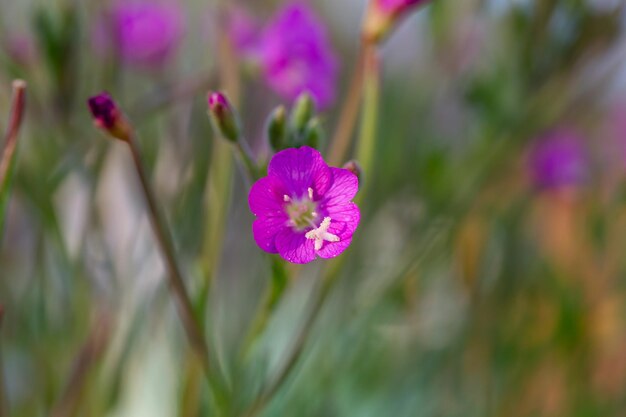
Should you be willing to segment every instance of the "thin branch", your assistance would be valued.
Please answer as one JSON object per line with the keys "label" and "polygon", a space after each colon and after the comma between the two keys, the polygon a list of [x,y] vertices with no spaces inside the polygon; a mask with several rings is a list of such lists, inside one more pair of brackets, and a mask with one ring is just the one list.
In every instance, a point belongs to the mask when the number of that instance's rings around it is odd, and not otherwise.
{"label": "thin branch", "polygon": [[87,378],[90,372],[102,355],[110,339],[111,329],[110,317],[106,313],[102,313],[96,321],[86,341],[74,361],[67,384],[60,399],[49,415],[52,417],[62,417],[71,416],[75,414],[80,401],[84,396],[84,389],[87,383]]}
{"label": "thin branch", "polygon": [[19,130],[23,119],[26,97],[25,98],[26,88],[26,83],[22,80],[15,80],[12,85],[13,89],[13,93],[10,118],[5,137],[4,147],[0,156],[0,190],[8,179],[12,160],[16,150]]}
{"label": "thin branch", "polygon": [[178,310],[186,333],[194,350],[195,350],[203,364],[208,374],[210,368],[209,351],[201,329],[194,313],[193,307],[186,289],[180,268],[177,261],[173,241],[165,220],[158,207],[154,193],[145,169],[137,142],[133,134],[126,141],[129,147],[145,198],[149,217],[157,243],[164,258],[169,280],[169,284],[177,302]]}
{"label": "thin branch", "polygon": [[[0,332],[0,417],[9,417],[8,402],[4,380],[4,371],[2,351],[2,343],[1,345],[2,337]],[[2,330],[2,326],[4,317],[4,307],[0,304],[0,331]]]}
{"label": "thin branch", "polygon": [[359,113],[361,99],[363,91],[363,82],[364,68],[366,61],[367,48],[361,44],[359,49],[357,61],[354,70],[351,83],[345,100],[343,105],[336,130],[330,144],[329,155],[328,159],[331,165],[335,166],[339,166],[345,162],[344,159],[350,145],[356,123]]}
{"label": "thin branch", "polygon": [[284,362],[282,367],[264,391],[241,416],[245,417],[254,417],[260,414],[274,397],[294,370],[303,352],[316,320],[326,300],[332,289],[338,275],[341,261],[338,261],[330,265],[330,269],[325,275],[321,287],[317,292],[315,297],[293,345],[293,348]]}

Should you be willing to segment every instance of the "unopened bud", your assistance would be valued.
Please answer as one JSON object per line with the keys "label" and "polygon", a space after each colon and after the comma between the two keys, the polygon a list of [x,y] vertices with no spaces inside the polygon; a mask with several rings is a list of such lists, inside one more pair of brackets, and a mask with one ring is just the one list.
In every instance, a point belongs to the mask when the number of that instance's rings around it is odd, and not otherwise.
{"label": "unopened bud", "polygon": [[216,132],[223,136],[227,140],[235,142],[239,140],[241,132],[238,116],[236,112],[224,94],[217,92],[210,92],[208,95],[208,100],[209,114]]}
{"label": "unopened bud", "polygon": [[284,106],[279,106],[273,111],[268,120],[267,129],[268,138],[270,145],[274,151],[284,150],[287,131],[287,121],[286,110]]}
{"label": "unopened bud", "polygon": [[356,176],[360,183],[361,180],[362,174],[362,169],[359,163],[355,160],[350,160],[344,164],[342,168],[347,170],[351,172]]}
{"label": "unopened bud", "polygon": [[320,118],[314,117],[309,122],[304,133],[304,137],[303,144],[315,149],[319,148],[324,136],[324,132],[319,119]]}
{"label": "unopened bud", "polygon": [[372,43],[380,43],[390,31],[396,26],[398,21],[404,17],[412,10],[422,4],[426,3],[429,0],[371,0],[368,9],[363,26],[363,36],[366,41]]}
{"label": "unopened bud", "polygon": [[131,130],[129,125],[123,114],[119,109],[114,101],[107,92],[103,92],[88,99],[88,105],[93,116],[94,124],[99,128],[105,131],[113,137],[125,141],[129,139]]}
{"label": "unopened bud", "polygon": [[301,134],[305,129],[309,121],[313,116],[315,112],[315,104],[310,94],[305,92],[298,97],[293,107],[291,115],[291,125],[294,131],[297,135]]}

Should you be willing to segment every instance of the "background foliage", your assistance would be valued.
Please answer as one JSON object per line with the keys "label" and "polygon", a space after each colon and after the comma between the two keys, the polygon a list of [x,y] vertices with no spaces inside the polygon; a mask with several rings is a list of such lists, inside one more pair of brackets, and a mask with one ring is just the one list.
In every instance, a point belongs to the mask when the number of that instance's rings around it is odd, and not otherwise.
{"label": "background foliage", "polygon": [[[626,163],[625,19],[622,2],[595,0],[436,0],[407,18],[383,46],[381,111],[373,169],[364,174],[368,192],[360,203],[363,219],[352,246],[342,257],[342,267],[295,369],[264,412],[269,416],[618,416],[626,414],[626,343],[624,170]],[[213,137],[206,113],[205,91],[218,86],[220,24],[214,1],[181,1],[187,21],[184,39],[175,57],[159,68],[134,68],[98,52],[92,37],[105,3],[94,1],[0,0],[0,115],[8,114],[10,80],[18,76],[29,83],[28,104],[0,256],[0,301],[5,311],[1,334],[4,404],[14,416],[70,415],[91,416],[210,416],[214,408],[171,303],[130,159],[122,144],[107,140],[92,125],[84,100],[105,88],[118,100],[138,129],[143,153],[172,228],[191,291],[198,305],[208,305],[204,319],[217,360],[236,383],[235,404],[248,404],[288,351],[317,288],[324,261],[287,270],[290,281],[265,334],[242,363],[238,354],[273,274],[263,253],[253,243],[246,185],[240,174],[212,181],[220,141]],[[527,161],[530,146],[544,133],[566,127],[581,136],[588,159],[586,180],[565,187],[541,188],[532,183]],[[364,1],[311,1],[327,25],[342,68],[338,96],[345,97],[354,64]],[[263,130],[266,116],[281,100],[259,81],[255,68],[242,66],[240,111],[252,149],[261,156],[269,153]],[[280,1],[240,2],[261,19],[272,15]],[[207,208],[218,198],[230,202],[221,231]],[[327,132],[337,125],[340,99],[322,114]],[[210,296],[202,290],[207,274],[214,278]],[[78,398],[72,410],[63,409],[67,396]],[[218,189],[231,181],[232,195],[215,193]]]}

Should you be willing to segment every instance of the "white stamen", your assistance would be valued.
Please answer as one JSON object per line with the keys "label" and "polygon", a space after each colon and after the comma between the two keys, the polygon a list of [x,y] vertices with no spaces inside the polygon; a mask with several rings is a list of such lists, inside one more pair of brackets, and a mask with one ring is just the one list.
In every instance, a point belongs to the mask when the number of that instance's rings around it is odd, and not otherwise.
{"label": "white stamen", "polygon": [[324,241],[332,242],[336,242],[341,241],[339,237],[333,234],[328,232],[328,228],[330,227],[331,219],[330,217],[325,217],[319,227],[311,230],[305,234],[306,239],[315,240],[314,245],[315,250],[318,251],[322,248]]}
{"label": "white stamen", "polygon": [[318,215],[318,213],[314,211],[315,212],[313,212],[310,214],[314,217],[317,217]]}
{"label": "white stamen", "polygon": [[291,199],[288,195],[284,195],[283,198],[284,201],[286,202],[290,202],[291,200]]}
{"label": "white stamen", "polygon": [[311,199],[312,201],[313,197],[313,190],[310,186],[308,189],[308,193],[309,199]]}

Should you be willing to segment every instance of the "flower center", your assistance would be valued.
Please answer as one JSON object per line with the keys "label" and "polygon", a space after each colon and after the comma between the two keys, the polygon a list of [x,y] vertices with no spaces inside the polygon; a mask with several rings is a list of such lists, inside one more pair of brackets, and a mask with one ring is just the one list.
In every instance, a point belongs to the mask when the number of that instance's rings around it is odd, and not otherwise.
{"label": "flower center", "polygon": [[316,221],[318,214],[316,211],[317,207],[317,203],[313,201],[313,191],[310,187],[308,190],[308,196],[300,199],[293,199],[285,194],[284,199],[287,204],[285,208],[290,220],[290,224],[297,230],[301,231],[308,228],[315,228]]}
{"label": "flower center", "polygon": [[316,211],[317,207],[317,203],[313,199],[314,192],[312,188],[308,188],[308,195],[297,200],[285,195],[283,200],[287,203],[286,210],[289,217],[289,222],[294,229],[298,231],[303,231],[306,229],[311,229],[304,235],[308,240],[314,240],[314,247],[316,251],[320,250],[325,242],[337,242],[341,240],[338,236],[328,232],[331,222],[331,217],[326,217],[316,226],[319,215]]}

